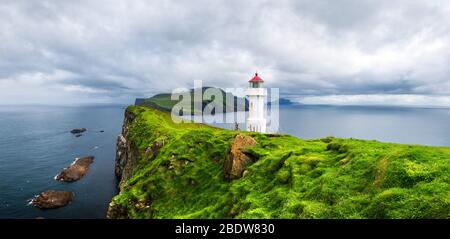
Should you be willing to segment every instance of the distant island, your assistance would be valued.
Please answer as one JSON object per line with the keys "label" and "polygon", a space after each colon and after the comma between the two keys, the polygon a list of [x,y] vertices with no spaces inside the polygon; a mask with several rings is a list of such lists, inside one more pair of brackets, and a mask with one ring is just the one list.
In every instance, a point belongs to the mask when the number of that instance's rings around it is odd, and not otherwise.
{"label": "distant island", "polygon": [[107,218],[412,218],[450,218],[450,205],[448,199],[450,180],[450,148],[407,145],[355,139],[326,138],[311,140],[305,140],[288,135],[266,134],[221,129],[202,124],[192,123],[174,124],[169,113],[147,106],[129,106],[126,111],[122,133],[117,140],[116,174],[120,181],[120,193],[111,200]]}
{"label": "distant island", "polygon": [[[149,106],[165,112],[170,112],[175,104],[179,102],[178,100],[171,100],[171,93],[160,93],[162,94],[157,94],[149,98],[137,98],[135,101],[135,105],[142,106]],[[202,87],[202,94],[208,89],[217,89],[223,93],[222,105],[223,113],[230,112],[244,111],[248,111],[248,99],[242,98],[235,96],[231,93],[225,91],[219,88],[209,87]],[[215,104],[210,100],[204,100],[199,104],[202,108],[200,109],[194,101],[194,88],[188,91],[191,95],[191,112],[183,112],[186,114],[196,114],[203,111],[207,104]],[[277,103],[280,105],[290,105],[295,104],[288,99],[280,98]],[[234,105],[232,106],[226,104],[227,97],[234,99]],[[271,105],[270,101],[267,105]],[[243,102],[245,103],[238,103]]]}

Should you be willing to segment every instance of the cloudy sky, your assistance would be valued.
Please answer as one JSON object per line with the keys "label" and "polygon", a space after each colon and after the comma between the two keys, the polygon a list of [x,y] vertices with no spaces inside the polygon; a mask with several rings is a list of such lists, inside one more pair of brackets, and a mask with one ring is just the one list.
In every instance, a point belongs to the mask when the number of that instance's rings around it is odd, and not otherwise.
{"label": "cloudy sky", "polygon": [[204,85],[223,87],[246,87],[246,82],[257,69],[269,87],[279,87],[282,95],[305,103],[450,105],[450,2],[446,0],[306,0],[244,1],[240,0],[208,1],[109,0],[101,1],[37,1],[1,0],[0,9],[0,104],[131,103],[135,97],[150,96],[155,93],[169,91],[177,87],[192,87],[194,80],[203,80]]}

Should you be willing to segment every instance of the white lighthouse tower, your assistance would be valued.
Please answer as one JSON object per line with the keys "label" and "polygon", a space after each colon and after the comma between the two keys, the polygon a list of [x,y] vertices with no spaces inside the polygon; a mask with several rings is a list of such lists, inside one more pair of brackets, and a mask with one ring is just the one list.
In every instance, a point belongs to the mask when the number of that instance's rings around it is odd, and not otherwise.
{"label": "white lighthouse tower", "polygon": [[263,81],[256,72],[255,75],[249,82],[249,87],[247,90],[246,94],[248,98],[249,104],[249,111],[246,123],[247,131],[266,133],[265,99],[267,94],[266,88],[263,88]]}

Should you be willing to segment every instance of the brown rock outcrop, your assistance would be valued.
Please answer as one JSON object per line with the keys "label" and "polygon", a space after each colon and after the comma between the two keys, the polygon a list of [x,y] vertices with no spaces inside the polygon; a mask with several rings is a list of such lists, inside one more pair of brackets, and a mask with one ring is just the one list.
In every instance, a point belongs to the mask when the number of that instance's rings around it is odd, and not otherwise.
{"label": "brown rock outcrop", "polygon": [[55,179],[59,181],[70,182],[76,181],[83,177],[87,172],[89,169],[90,164],[92,164],[94,160],[94,156],[88,156],[80,158],[79,158],[74,161],[68,168],[66,168],[57,175],[56,174]]}
{"label": "brown rock outcrop", "polygon": [[31,202],[33,206],[43,209],[48,209],[57,208],[65,206],[71,202],[74,196],[74,192],[63,191],[49,190],[44,192],[43,192],[36,196]]}
{"label": "brown rock outcrop", "polygon": [[233,143],[231,145],[228,153],[225,159],[224,164],[225,177],[230,180],[235,179],[241,178],[246,165],[254,161],[252,158],[245,154],[242,150],[246,148],[256,146],[257,143],[256,140],[249,136],[242,134],[238,134],[235,138]]}

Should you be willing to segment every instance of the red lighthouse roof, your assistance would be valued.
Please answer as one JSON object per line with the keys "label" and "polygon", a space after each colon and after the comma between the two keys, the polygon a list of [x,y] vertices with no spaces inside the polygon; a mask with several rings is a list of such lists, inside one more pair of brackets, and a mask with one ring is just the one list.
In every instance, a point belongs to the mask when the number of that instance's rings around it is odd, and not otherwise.
{"label": "red lighthouse roof", "polygon": [[264,82],[263,79],[258,76],[258,73],[255,73],[255,76],[248,82]]}

